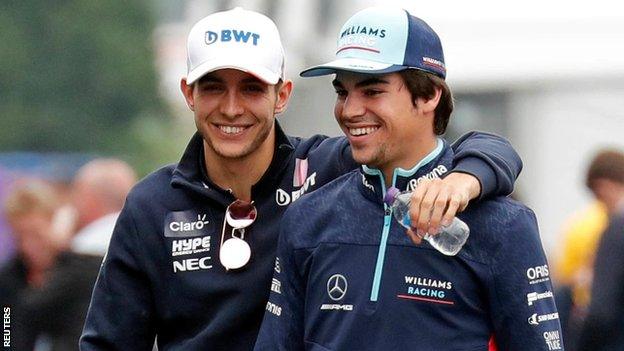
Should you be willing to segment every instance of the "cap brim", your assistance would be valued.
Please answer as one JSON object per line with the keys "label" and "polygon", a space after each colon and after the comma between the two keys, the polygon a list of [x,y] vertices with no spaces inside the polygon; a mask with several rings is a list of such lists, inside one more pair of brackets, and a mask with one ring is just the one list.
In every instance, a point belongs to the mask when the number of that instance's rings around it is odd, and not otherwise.
{"label": "cap brim", "polygon": [[313,77],[327,75],[336,73],[339,71],[344,71],[360,73],[377,74],[382,74],[396,72],[409,68],[405,66],[383,63],[367,60],[352,58],[341,58],[322,65],[312,67],[305,70],[300,73],[300,76],[305,77]]}
{"label": "cap brim", "polygon": [[206,74],[221,69],[236,69],[250,74],[256,77],[266,83],[272,85],[276,84],[280,80],[280,75],[263,66],[251,63],[247,60],[238,62],[229,58],[225,59],[219,59],[206,61],[199,65],[188,74],[186,79],[187,81],[187,85],[190,85]]}

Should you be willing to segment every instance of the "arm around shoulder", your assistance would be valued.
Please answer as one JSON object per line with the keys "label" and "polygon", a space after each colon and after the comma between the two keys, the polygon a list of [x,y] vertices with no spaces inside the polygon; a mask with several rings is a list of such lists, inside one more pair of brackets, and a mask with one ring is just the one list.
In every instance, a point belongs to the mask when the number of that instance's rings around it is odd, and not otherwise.
{"label": "arm around shoulder", "polygon": [[473,131],[465,134],[451,145],[455,153],[454,167],[453,171],[471,174],[477,178],[481,185],[481,192],[480,199],[496,195],[503,196],[510,194],[513,190],[514,184],[522,169],[522,161],[520,157],[508,140],[495,134]]}

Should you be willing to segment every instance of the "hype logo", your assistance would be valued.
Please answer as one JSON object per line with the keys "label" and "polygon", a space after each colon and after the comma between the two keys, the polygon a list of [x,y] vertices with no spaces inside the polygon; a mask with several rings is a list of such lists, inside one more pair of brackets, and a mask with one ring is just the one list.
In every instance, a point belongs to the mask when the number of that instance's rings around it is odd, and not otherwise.
{"label": "hype logo", "polygon": [[251,38],[251,43],[255,46],[257,46],[260,35],[256,33],[251,32],[242,30],[234,30],[224,29],[219,33],[211,31],[207,31],[205,34],[205,42],[208,46],[218,41],[223,42],[230,42],[232,41],[237,42],[248,43]]}

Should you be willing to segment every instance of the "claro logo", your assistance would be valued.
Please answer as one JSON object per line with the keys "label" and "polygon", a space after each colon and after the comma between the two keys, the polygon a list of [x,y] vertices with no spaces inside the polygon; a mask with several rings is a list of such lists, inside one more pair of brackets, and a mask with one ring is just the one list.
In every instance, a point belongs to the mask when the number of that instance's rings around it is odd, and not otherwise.
{"label": "claro logo", "polygon": [[202,215],[197,215],[197,221],[191,222],[186,222],[182,221],[178,222],[171,222],[169,225],[169,229],[175,232],[185,232],[198,230],[202,230],[209,222],[206,218],[206,214]]}
{"label": "claro logo", "polygon": [[193,237],[211,235],[214,231],[214,226],[211,215],[208,211],[203,211],[199,213],[193,210],[187,211],[179,211],[169,212],[166,217],[164,223],[164,233],[165,237],[181,238],[186,237]]}

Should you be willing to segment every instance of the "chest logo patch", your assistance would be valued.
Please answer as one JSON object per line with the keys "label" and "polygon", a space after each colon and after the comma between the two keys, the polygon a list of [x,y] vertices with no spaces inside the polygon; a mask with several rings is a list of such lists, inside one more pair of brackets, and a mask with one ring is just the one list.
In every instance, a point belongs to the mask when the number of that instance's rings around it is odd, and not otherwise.
{"label": "chest logo patch", "polygon": [[449,281],[428,278],[413,276],[405,276],[405,287],[402,294],[401,293],[396,296],[401,299],[421,301],[425,302],[449,305],[454,305],[454,301],[450,300],[449,296],[453,288],[453,283]]}
{"label": "chest logo patch", "polygon": [[214,226],[211,215],[206,212],[200,213],[190,210],[192,211],[176,211],[168,213],[164,222],[164,236],[174,238],[203,236],[214,233]]}

